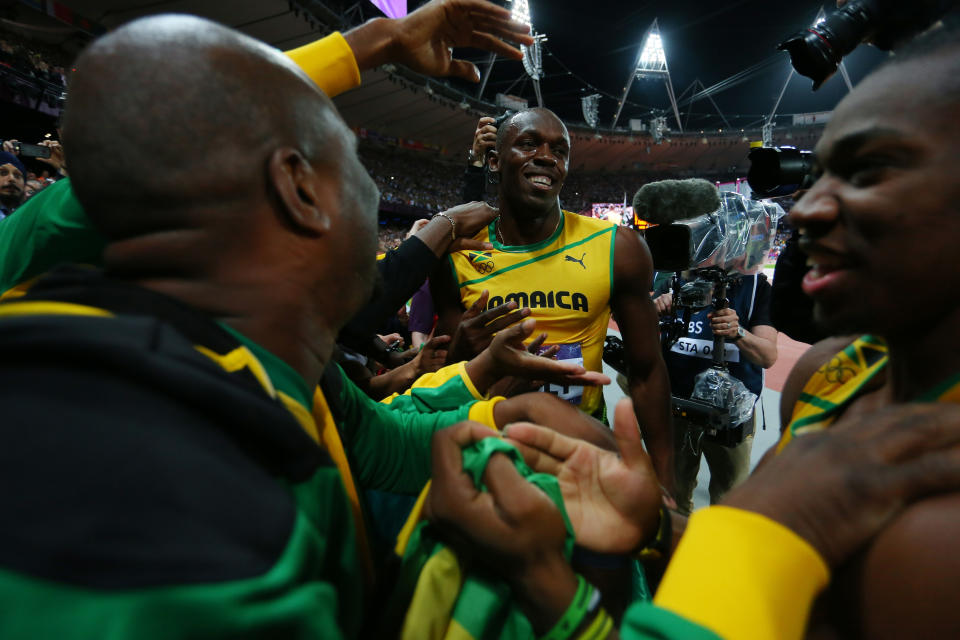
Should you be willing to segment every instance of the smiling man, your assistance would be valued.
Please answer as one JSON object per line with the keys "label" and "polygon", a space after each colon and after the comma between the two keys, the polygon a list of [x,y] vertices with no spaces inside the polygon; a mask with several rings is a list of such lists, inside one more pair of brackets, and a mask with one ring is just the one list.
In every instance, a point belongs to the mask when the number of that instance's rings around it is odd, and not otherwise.
{"label": "smiling man", "polygon": [[[783,391],[781,449],[808,433],[836,427],[886,406],[919,402],[960,402],[960,334],[956,331],[960,320],[960,266],[955,255],[960,239],[960,183],[955,172],[960,155],[960,137],[956,125],[960,112],[960,41],[954,28],[925,37],[865,80],[837,108],[816,150],[821,176],[791,212],[791,221],[801,234],[801,245],[812,267],[802,286],[813,299],[815,320],[833,335],[852,334],[818,343],[797,363]],[[956,637],[959,629],[957,574],[960,570],[956,549],[960,495],[952,494],[919,502],[887,527],[862,557],[841,571],[833,593],[823,604],[828,613],[818,625],[839,626],[840,635],[848,638],[857,627],[863,638],[902,637],[906,628],[911,638]],[[940,429],[929,435],[938,442]]]}
{"label": "smiling man", "polygon": [[[474,237],[493,244],[492,251],[455,253],[450,257],[452,269],[445,265],[431,278],[439,317],[437,333],[453,334],[466,309],[476,304],[491,310],[508,303],[519,310],[488,326],[492,328],[528,313],[537,320],[537,329],[547,333],[546,344],[559,346],[558,358],[574,361],[593,371],[601,371],[603,347],[611,311],[615,312],[627,349],[631,395],[647,446],[663,485],[671,491],[674,483],[672,438],[669,406],[670,388],[657,333],[657,312],[648,294],[652,276],[652,262],[647,247],[637,234],[605,222],[563,211],[558,198],[568,171],[571,150],[569,132],[557,116],[547,109],[535,108],[512,115],[498,130],[496,149],[490,153],[489,170],[499,178],[500,217]],[[555,387],[550,390],[601,420],[605,413],[601,388]],[[458,358],[475,355],[468,351],[456,353]]]}

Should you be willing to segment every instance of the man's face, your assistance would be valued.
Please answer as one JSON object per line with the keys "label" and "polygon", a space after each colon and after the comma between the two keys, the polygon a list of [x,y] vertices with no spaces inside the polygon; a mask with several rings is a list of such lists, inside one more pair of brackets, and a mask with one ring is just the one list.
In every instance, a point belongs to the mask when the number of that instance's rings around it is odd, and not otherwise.
{"label": "man's face", "polygon": [[801,245],[813,266],[803,283],[804,291],[815,300],[815,319],[832,332],[869,332],[885,336],[912,335],[943,316],[945,304],[956,305],[960,297],[960,261],[956,257],[960,241],[960,183],[955,172],[960,155],[960,137],[954,124],[960,114],[960,104],[945,104],[937,96],[936,58],[925,58],[890,67],[867,79],[837,109],[815,151],[822,176],[794,207],[789,219],[802,233]]}
{"label": "man's face", "polygon": [[22,173],[18,168],[9,163],[0,165],[0,202],[7,206],[17,206],[23,202],[24,198],[25,181]]}
{"label": "man's face", "polygon": [[551,113],[543,111],[532,111],[519,114],[509,122],[499,150],[491,154],[490,169],[500,173],[500,197],[518,205],[517,213],[540,214],[556,206],[560,192],[567,174],[570,151],[569,135],[563,123]]}

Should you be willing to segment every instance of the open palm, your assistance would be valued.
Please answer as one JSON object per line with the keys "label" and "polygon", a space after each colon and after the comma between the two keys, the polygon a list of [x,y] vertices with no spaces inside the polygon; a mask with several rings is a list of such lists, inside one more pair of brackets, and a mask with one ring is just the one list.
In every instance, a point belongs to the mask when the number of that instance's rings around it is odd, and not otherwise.
{"label": "open palm", "polygon": [[643,449],[641,437],[630,401],[623,400],[615,407],[614,434],[621,455],[605,450],[584,441],[562,435],[550,429],[527,423],[517,423],[509,426],[505,435],[522,453],[533,470],[556,475],[563,495],[565,506],[579,545],[599,553],[627,553],[635,550],[657,531],[661,489],[649,457]]}

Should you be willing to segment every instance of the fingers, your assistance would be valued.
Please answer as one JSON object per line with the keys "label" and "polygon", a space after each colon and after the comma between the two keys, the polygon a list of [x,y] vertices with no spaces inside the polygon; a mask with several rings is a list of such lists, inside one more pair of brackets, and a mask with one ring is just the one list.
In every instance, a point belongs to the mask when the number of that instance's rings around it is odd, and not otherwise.
{"label": "fingers", "polygon": [[431,512],[442,519],[451,513],[456,513],[459,505],[467,504],[474,500],[479,493],[470,477],[463,471],[462,460],[462,449],[467,446],[484,438],[497,435],[485,425],[468,421],[437,431],[432,437],[432,477],[434,481],[430,492]]}
{"label": "fingers", "polygon": [[544,358],[552,359],[558,354],[560,349],[560,345],[552,345],[538,355]]}
{"label": "fingers", "polygon": [[539,334],[534,340],[527,345],[527,351],[532,354],[537,355],[537,352],[543,344],[547,337],[547,333],[544,332]]}
{"label": "fingers", "polygon": [[498,333],[497,338],[508,344],[516,345],[518,349],[522,347],[522,342],[531,335],[536,325],[536,320],[529,318],[503,330]]}
{"label": "fingers", "polygon": [[643,448],[641,432],[636,417],[632,401],[628,398],[623,398],[615,406],[613,431],[615,440],[620,451],[622,460],[627,467],[634,468],[641,466],[652,466],[649,456]]}
{"label": "fingers", "polygon": [[562,435],[553,430],[530,423],[518,422],[507,426],[504,430],[503,435],[559,460],[565,460],[575,452],[578,443],[582,441]]}
{"label": "fingers", "polygon": [[550,502],[548,497],[538,488],[522,477],[517,470],[513,461],[507,456],[503,454],[495,454],[489,460],[484,475],[484,482],[493,496],[499,510],[509,523],[519,523],[536,508],[543,506],[544,501]]}
{"label": "fingers", "polygon": [[[486,324],[486,328],[489,333],[496,333],[520,321],[530,315],[530,308],[524,307],[501,316]],[[516,305],[512,302],[508,304]]]}
{"label": "fingers", "polygon": [[478,298],[462,315],[461,322],[480,316],[483,311],[486,307],[487,301],[489,297],[489,290],[483,290]]}
{"label": "fingers", "polygon": [[[506,30],[496,29],[497,36],[477,30],[473,31],[470,37],[470,41],[468,46],[489,51],[507,58],[520,59],[522,55],[521,51],[517,48],[500,39],[501,37],[512,40],[516,38],[516,34]],[[479,73],[477,78],[479,81]]]}
{"label": "fingers", "polygon": [[934,450],[940,450],[960,443],[960,407],[952,404],[921,404],[917,403],[888,408],[859,420],[854,420],[838,425],[834,432],[842,435],[857,430],[856,441],[875,446],[883,459],[892,461],[907,460]]}
{"label": "fingers", "polygon": [[445,335],[431,337],[424,346],[424,349],[429,349],[427,348],[435,349],[443,345],[448,344],[451,340],[451,336]]}
{"label": "fingers", "polygon": [[590,371],[587,371],[583,373],[568,377],[567,382],[572,382],[584,386],[605,386],[611,384],[611,378],[603,373]]}
{"label": "fingers", "polygon": [[887,482],[892,486],[890,490],[902,496],[904,502],[910,502],[930,494],[960,490],[960,447],[953,447],[945,450],[937,450],[892,468],[888,474]]}
{"label": "fingers", "polygon": [[449,251],[453,252],[465,250],[470,250],[485,251],[494,249],[492,243],[480,241],[475,239],[467,238],[459,238],[451,244]]}
{"label": "fingers", "polygon": [[[545,473],[556,476],[561,472],[563,462],[535,448],[529,446],[517,440],[508,437],[504,438],[519,451],[523,457],[526,464],[535,471],[541,473]],[[530,424],[528,423],[516,423],[519,424]]]}

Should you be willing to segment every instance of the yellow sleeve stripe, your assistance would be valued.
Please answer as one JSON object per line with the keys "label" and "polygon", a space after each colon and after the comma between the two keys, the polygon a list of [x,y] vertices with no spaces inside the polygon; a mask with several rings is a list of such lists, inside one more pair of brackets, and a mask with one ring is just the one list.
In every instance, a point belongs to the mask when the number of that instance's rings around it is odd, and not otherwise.
{"label": "yellow sleeve stripe", "polygon": [[798,640],[803,637],[813,599],[829,582],[829,570],[822,558],[807,542],[782,525],[757,514],[719,505],[699,511],[692,516],[654,599],[655,604],[713,631],[727,640],[757,640],[773,638],[780,640]]}
{"label": "yellow sleeve stripe", "polygon": [[49,301],[23,301],[21,302],[10,302],[0,306],[0,317],[10,317],[32,315],[68,315],[102,317],[113,317],[114,313],[98,308],[79,304]]}
{"label": "yellow sleeve stripe", "polygon": [[323,38],[298,48],[285,52],[319,87],[327,96],[332,97],[360,85],[360,72],[353,53],[343,36],[337,31]]}

